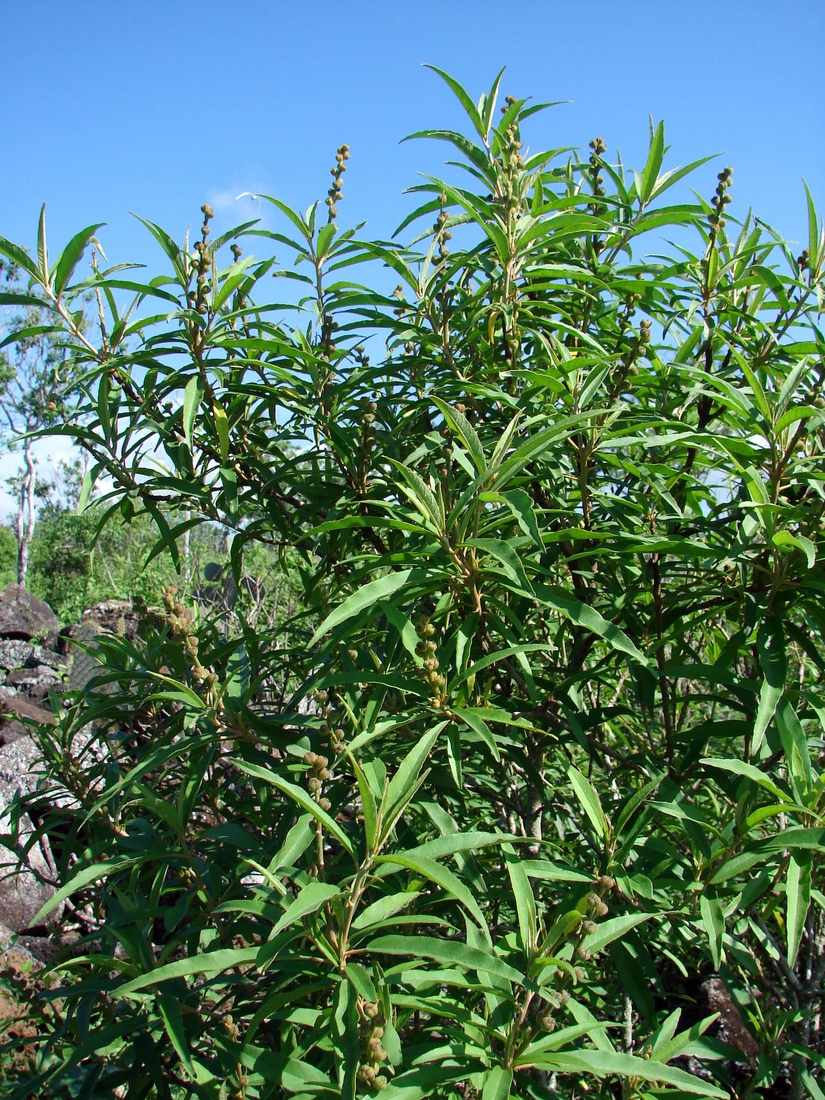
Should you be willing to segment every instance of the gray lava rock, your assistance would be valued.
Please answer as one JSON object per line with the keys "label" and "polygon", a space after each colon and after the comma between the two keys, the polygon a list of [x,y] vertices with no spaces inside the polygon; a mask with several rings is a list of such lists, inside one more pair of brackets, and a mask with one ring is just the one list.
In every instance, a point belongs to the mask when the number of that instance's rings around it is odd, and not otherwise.
{"label": "gray lava rock", "polygon": [[[54,865],[47,840],[43,838],[31,847],[18,871],[16,855],[21,854],[33,832],[32,822],[25,816],[21,822],[18,854],[6,849],[0,849],[0,922],[16,932],[21,932],[31,927],[33,919],[42,906],[55,894],[55,887],[41,880],[54,878]],[[40,751],[30,736],[22,736],[0,748],[0,809],[5,810],[18,791],[26,793],[34,790],[40,777],[36,769]],[[61,916],[62,907],[58,906],[47,919],[50,923]],[[2,822],[3,831],[8,830],[8,822]]]}
{"label": "gray lava rock", "polygon": [[56,633],[59,628],[59,620],[46,602],[37,599],[20,586],[11,584],[0,595],[0,638],[28,640],[36,636],[43,636]]}
{"label": "gray lava rock", "polygon": [[53,669],[44,665],[31,668],[24,668],[9,674],[6,679],[6,686],[12,687],[29,701],[35,703],[47,697],[51,688],[58,689],[65,686],[61,675]]}

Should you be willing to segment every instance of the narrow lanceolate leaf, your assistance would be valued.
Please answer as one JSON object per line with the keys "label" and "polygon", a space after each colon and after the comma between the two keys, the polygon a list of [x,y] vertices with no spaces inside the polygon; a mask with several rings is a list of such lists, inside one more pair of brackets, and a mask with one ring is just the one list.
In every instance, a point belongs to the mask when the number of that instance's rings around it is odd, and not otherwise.
{"label": "narrow lanceolate leaf", "polygon": [[52,277],[52,285],[55,296],[59,297],[66,288],[83,254],[97,231],[105,223],[97,223],[86,228],[72,238],[64,249],[55,265]]}
{"label": "narrow lanceolate leaf", "polygon": [[515,904],[521,939],[528,957],[534,955],[537,945],[537,920],[536,905],[528,875],[523,867],[521,858],[512,845],[504,844],[503,849]]}
{"label": "narrow lanceolate leaf", "polygon": [[805,928],[811,898],[812,882],[812,852],[797,852],[792,854],[789,860],[786,883],[787,962],[792,969],[795,965]]}
{"label": "narrow lanceolate leaf", "polygon": [[316,645],[319,640],[343,623],[371,608],[408,585],[426,578],[425,570],[405,569],[387,575],[364,585],[351,595],[329,615],[316,630],[309,643],[310,647]]}
{"label": "narrow lanceolate leaf", "polygon": [[580,804],[600,839],[604,840],[608,834],[609,826],[596,791],[584,775],[572,766],[568,770],[568,776]]}
{"label": "narrow lanceolate leaf", "polygon": [[103,861],[90,865],[76,874],[49,899],[35,915],[31,923],[31,927],[39,925],[44,918],[70,896],[78,892],[93,882],[103,879],[140,861],[141,857],[137,856],[119,860]]}
{"label": "narrow lanceolate leaf", "polygon": [[156,1002],[164,1024],[165,1029],[176,1052],[185,1066],[191,1077],[195,1078],[195,1069],[192,1062],[190,1049],[184,1026],[180,1003],[176,995],[169,991],[162,990],[158,993]]}
{"label": "narrow lanceolate leaf", "polygon": [[722,961],[722,944],[725,927],[725,921],[721,901],[717,898],[702,894],[700,898],[700,910],[711,953],[714,969],[718,971]]}
{"label": "narrow lanceolate leaf", "polygon": [[767,728],[773,717],[780,699],[784,690],[787,665],[785,641],[781,620],[774,616],[765,620],[760,627],[757,636],[757,648],[763,679],[760,691],[758,710],[754,726],[752,752],[757,753],[763,741]]}
{"label": "narrow lanceolate leaf", "polygon": [[191,377],[185,388],[183,410],[183,428],[186,441],[190,449],[192,445],[192,433],[194,422],[204,394],[205,388],[203,378],[199,375]]}
{"label": "narrow lanceolate leaf", "polygon": [[499,1066],[494,1066],[490,1071],[482,1090],[481,1100],[508,1100],[513,1080],[513,1070]]}
{"label": "narrow lanceolate leaf", "polygon": [[316,912],[332,899],[341,893],[340,888],[321,882],[310,882],[300,890],[279,920],[272,931],[272,935],[276,935],[280,932],[306,917]]}
{"label": "narrow lanceolate leaf", "polygon": [[531,1061],[531,1065],[561,1073],[590,1074],[599,1077],[635,1078],[639,1080],[675,1086],[680,1092],[726,1100],[728,1093],[716,1086],[675,1067],[652,1060],[614,1051],[587,1049],[543,1055]]}
{"label": "narrow lanceolate leaf", "polygon": [[286,780],[274,772],[248,762],[236,756],[233,760],[234,765],[243,771],[276,787],[298,806],[312,814],[330,834],[336,838],[348,852],[353,853],[352,843],[346,831],[326,811],[321,808],[309,792]]}
{"label": "narrow lanceolate leaf", "polygon": [[447,421],[458,433],[461,439],[466,446],[477,472],[482,475],[487,469],[487,464],[482,444],[474,427],[459,410],[435,397],[432,399],[444,416]]}
{"label": "narrow lanceolate leaf", "polygon": [[422,957],[468,970],[491,974],[522,985],[526,984],[524,977],[514,968],[495,955],[492,950],[484,951],[455,940],[442,940],[424,936],[408,937],[397,935],[389,935],[370,941],[368,947],[371,952],[405,956],[415,959]]}
{"label": "narrow lanceolate leaf", "polygon": [[804,801],[813,785],[813,776],[808,741],[798,716],[789,699],[783,698],[777,707],[775,714],[775,721],[782,745],[789,774],[797,801]]}
{"label": "narrow lanceolate leaf", "polygon": [[592,954],[601,950],[609,944],[625,935],[634,928],[650,920],[656,919],[657,913],[634,913],[609,919],[598,924],[596,932],[587,937],[586,943]]}
{"label": "narrow lanceolate leaf", "polygon": [[394,865],[405,868],[432,881],[457,900],[469,911],[480,926],[486,930],[486,921],[477,901],[467,886],[448,868],[437,862],[423,857],[412,857],[405,853],[394,853],[389,855],[376,857],[375,864]]}
{"label": "narrow lanceolate leaf", "polygon": [[620,628],[606,619],[594,608],[574,598],[561,588],[535,584],[536,595],[544,605],[563,614],[576,624],[605,639],[611,647],[628,655],[645,667],[649,667],[648,659],[644,655]]}
{"label": "narrow lanceolate leaf", "polygon": [[257,946],[246,948],[217,950],[212,952],[205,952],[158,967],[134,978],[120,986],[113,992],[118,995],[125,995],[169,979],[202,974],[214,974],[254,962],[261,948]]}
{"label": "narrow lanceolate leaf", "polygon": [[423,766],[429,755],[445,723],[440,724],[423,736],[404,758],[389,784],[384,802],[382,815],[386,821],[395,821],[409,798]]}

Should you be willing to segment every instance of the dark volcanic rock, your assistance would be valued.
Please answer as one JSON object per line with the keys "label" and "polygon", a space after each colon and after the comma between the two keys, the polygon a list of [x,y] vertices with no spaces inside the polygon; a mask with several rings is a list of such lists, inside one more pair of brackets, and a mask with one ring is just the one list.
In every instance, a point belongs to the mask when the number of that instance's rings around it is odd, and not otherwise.
{"label": "dark volcanic rock", "polygon": [[9,585],[0,595],[0,638],[28,640],[36,636],[43,636],[56,633],[59,628],[59,622],[56,615],[46,603],[37,599],[18,585]]}

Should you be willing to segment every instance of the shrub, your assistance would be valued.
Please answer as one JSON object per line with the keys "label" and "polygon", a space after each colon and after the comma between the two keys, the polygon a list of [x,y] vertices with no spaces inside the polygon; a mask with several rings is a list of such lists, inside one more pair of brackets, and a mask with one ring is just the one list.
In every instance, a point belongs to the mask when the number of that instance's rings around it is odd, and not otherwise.
{"label": "shrub", "polygon": [[[301,214],[272,197],[283,232],[247,224],[211,240],[208,204],[194,249],[147,222],[169,271],[141,284],[114,268],[71,282],[94,227],[75,236],[51,271],[5,240],[0,249],[37,283],[85,376],[85,405],[65,429],[114,484],[108,503],[121,517],[152,516],[171,555],[185,530],[212,521],[232,532],[231,563],[239,578],[249,549],[266,545],[293,556],[302,585],[300,611],[264,630],[192,613],[172,590],[140,641],[105,640],[105,671],[41,738],[49,781],[27,804],[59,855],[64,920],[83,937],[51,965],[63,982],[44,1002],[38,1049],[14,1095],[209,1097],[554,1097],[696,1095],[821,1094],[825,898],[819,888],[825,839],[822,722],[823,339],[818,324],[825,242],[812,202],[807,247],[798,255],[762,222],[730,216],[732,169],[722,169],[712,198],[663,205],[695,165],[664,171],[664,125],[653,127],[646,165],[629,174],[596,137],[585,160],[566,150],[527,153],[521,127],[539,107],[492,91],[476,104],[443,73],[467,113],[468,135],[439,130],[416,135],[448,141],[466,173],[460,185],[426,177],[407,225],[424,226],[410,246],[366,239],[338,225],[349,146],[338,148],[326,203]],[[72,304],[94,289],[101,304],[97,338],[77,327]],[[295,306],[270,302],[271,274],[303,295]],[[290,262],[242,256],[240,241],[285,251]],[[651,259],[663,232],[687,242]]]}

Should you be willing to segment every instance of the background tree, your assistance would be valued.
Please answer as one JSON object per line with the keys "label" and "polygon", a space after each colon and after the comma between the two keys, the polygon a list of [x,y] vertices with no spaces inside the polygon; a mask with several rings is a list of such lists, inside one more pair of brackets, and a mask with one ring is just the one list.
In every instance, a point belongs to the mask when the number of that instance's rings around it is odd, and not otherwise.
{"label": "background tree", "polygon": [[76,365],[66,353],[41,299],[35,295],[22,293],[20,268],[12,261],[0,262],[0,306],[10,304],[15,307],[0,328],[0,439],[10,446],[19,446],[22,452],[23,466],[16,487],[16,530],[18,547],[17,584],[26,585],[30,550],[36,522],[37,467],[32,448],[34,433],[67,420],[78,377]]}

